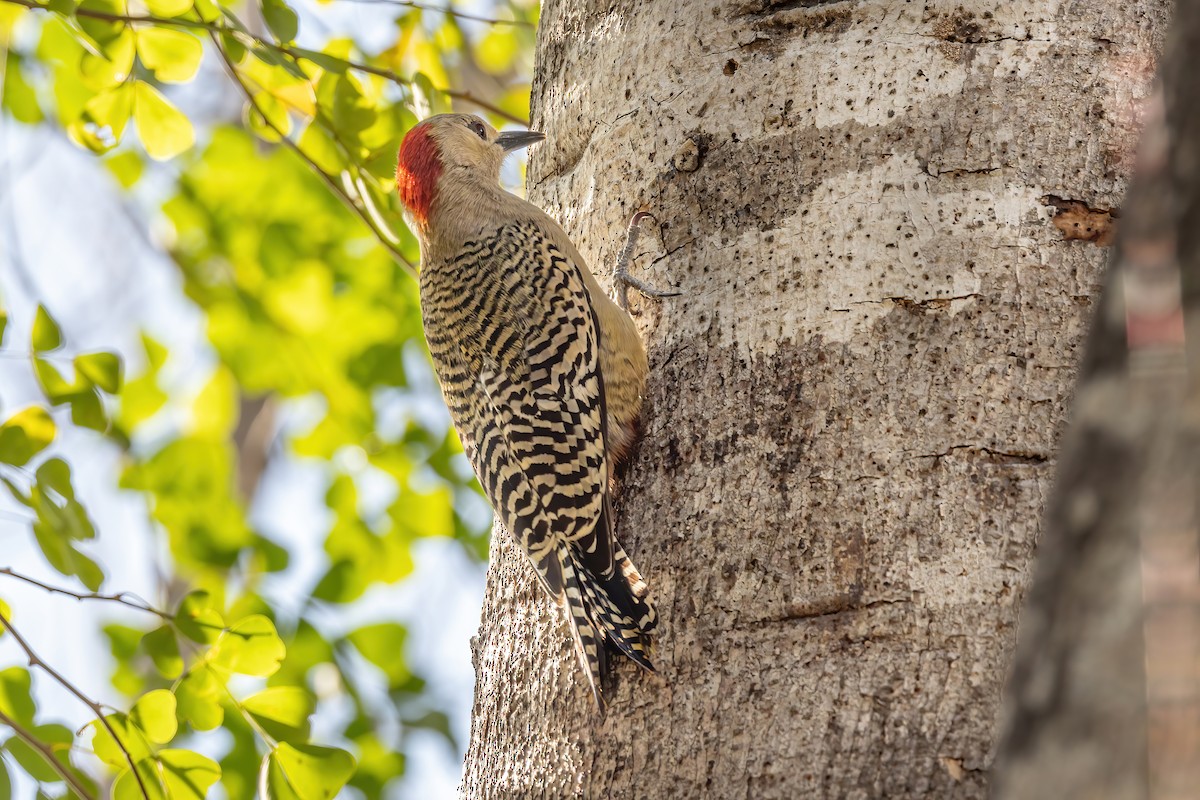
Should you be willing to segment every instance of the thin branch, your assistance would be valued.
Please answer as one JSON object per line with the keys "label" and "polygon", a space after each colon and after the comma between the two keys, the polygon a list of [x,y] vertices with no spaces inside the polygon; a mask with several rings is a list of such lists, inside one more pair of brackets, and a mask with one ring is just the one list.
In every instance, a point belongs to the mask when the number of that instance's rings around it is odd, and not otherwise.
{"label": "thin branch", "polygon": [[82,800],[95,800],[94,796],[71,771],[64,766],[56,757],[52,749],[12,718],[0,710],[0,723],[11,729],[17,737],[30,747],[40,753],[48,764],[71,788]]}
{"label": "thin branch", "polygon": [[106,717],[103,707],[85,694],[50,665],[42,660],[4,614],[0,612],[0,624],[13,638],[25,653],[31,668],[39,668],[88,707],[107,730],[123,754],[144,797],[150,800],[150,795],[130,752]]}
{"label": "thin branch", "polygon": [[9,567],[0,567],[0,575],[5,575],[42,589],[53,594],[58,594],[74,598],[79,601],[90,600],[113,602],[141,611],[156,615],[166,621],[175,621],[177,616],[151,606],[130,593],[124,592],[115,594],[89,593],[81,593],[45,583],[39,580],[17,572]]}
{"label": "thin branch", "polygon": [[209,33],[228,73],[265,124],[278,136],[281,142],[309,165],[337,197],[366,224],[397,261],[403,265],[410,276],[416,278],[416,268],[385,233],[376,227],[374,220],[353,199],[344,189],[277,126],[261,109],[237,68],[228,55],[216,40],[216,34]]}
{"label": "thin branch", "polygon": [[373,5],[386,5],[410,8],[423,11],[431,11],[462,19],[480,22],[495,25],[507,25],[533,28],[535,24],[522,20],[513,20],[487,17],[457,10],[453,8],[426,4],[407,0],[343,0],[351,3]]}
{"label": "thin branch", "polygon": [[[236,30],[222,24],[179,18],[167,18],[150,15],[138,15],[118,14],[77,7],[74,13],[78,16],[112,22],[123,22],[131,24],[147,24],[203,30],[213,33],[237,34],[261,46],[296,59],[309,57],[296,49],[245,31]],[[436,90],[450,97],[475,106],[516,124],[528,126],[528,120],[512,114],[489,102],[476,97],[471,92],[437,88]],[[339,59],[350,69],[384,78],[398,85],[407,87],[411,86],[411,81],[390,70],[346,59]],[[34,10],[51,11],[49,7],[33,0],[0,0],[4,2],[23,6]],[[219,43],[215,44],[219,51],[225,54]]]}

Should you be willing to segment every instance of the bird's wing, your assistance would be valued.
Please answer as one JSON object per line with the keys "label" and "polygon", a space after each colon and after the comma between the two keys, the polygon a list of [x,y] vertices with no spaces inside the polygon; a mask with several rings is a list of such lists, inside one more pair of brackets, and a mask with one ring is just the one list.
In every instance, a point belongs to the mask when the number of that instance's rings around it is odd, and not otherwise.
{"label": "bird's wing", "polygon": [[612,533],[602,521],[608,481],[608,465],[605,450],[605,405],[599,357],[599,332],[579,268],[531,223],[505,225],[492,235],[468,245],[457,258],[422,276],[422,296],[427,338],[452,416],[481,482],[500,519],[523,546],[550,592],[559,597],[564,587],[558,550],[566,544],[585,556],[597,574],[613,573]]}

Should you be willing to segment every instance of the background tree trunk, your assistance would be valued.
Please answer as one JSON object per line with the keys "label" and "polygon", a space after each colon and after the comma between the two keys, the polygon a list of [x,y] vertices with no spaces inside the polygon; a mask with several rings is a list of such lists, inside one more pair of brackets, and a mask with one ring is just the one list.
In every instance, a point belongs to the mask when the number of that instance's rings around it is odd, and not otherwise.
{"label": "background tree trunk", "polygon": [[476,656],[477,694],[463,785],[464,797],[770,798],[982,797],[1003,684],[1078,347],[1100,275],[1111,221],[1134,148],[1137,102],[1148,88],[1168,3],[1042,0],[958,2],[602,2],[546,0],[539,37],[533,123],[551,137],[530,164],[530,197],[560,218],[598,274],[612,264],[628,216],[644,205],[658,215],[661,237],[644,236],[638,274],[683,288],[686,297],[634,307],[652,357],[645,437],[620,499],[619,534],[651,584],[662,618],[657,679],[623,662],[616,672],[608,720],[597,720],[560,619],[505,536],[497,536]]}
{"label": "background tree trunk", "polygon": [[1038,560],[1037,576],[1025,608],[1008,703],[1011,708],[992,783],[996,799],[1040,797],[1100,800],[1191,800],[1200,790],[1200,531],[1196,489],[1200,481],[1200,283],[1200,77],[1194,58],[1200,43],[1200,2],[1180,2],[1163,62],[1161,90],[1148,105],[1134,183],[1124,204],[1118,250],[1081,370],[1070,429],[1064,441],[1057,483]]}

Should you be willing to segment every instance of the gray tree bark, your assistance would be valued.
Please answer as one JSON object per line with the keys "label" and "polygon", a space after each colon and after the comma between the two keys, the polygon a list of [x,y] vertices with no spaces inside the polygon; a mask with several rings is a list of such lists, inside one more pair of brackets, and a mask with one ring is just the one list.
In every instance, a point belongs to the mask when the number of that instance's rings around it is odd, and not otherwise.
{"label": "gray tree bark", "polygon": [[529,197],[560,218],[598,274],[614,260],[625,221],[641,206],[657,215],[660,237],[645,236],[635,272],[659,285],[677,282],[685,297],[634,306],[652,358],[645,435],[619,501],[619,536],[649,581],[659,606],[658,679],[624,662],[616,670],[607,720],[597,719],[560,618],[505,535],[496,535],[476,655],[477,694],[462,787],[463,797],[770,798],[983,797],[1003,684],[1076,359],[1136,139],[1138,103],[1149,87],[1168,2],[989,0],[985,2],[663,2],[546,0],[539,35],[533,123],[550,137],[530,162]]}

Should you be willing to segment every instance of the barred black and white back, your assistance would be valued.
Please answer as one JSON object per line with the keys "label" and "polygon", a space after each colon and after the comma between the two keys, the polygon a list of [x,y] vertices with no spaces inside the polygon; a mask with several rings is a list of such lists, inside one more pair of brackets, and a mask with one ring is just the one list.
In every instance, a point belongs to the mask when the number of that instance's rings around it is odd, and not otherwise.
{"label": "barred black and white back", "polygon": [[648,635],[657,622],[645,583],[614,537],[608,491],[610,474],[604,384],[600,359],[600,332],[579,267],[545,236],[534,221],[510,223],[463,247],[454,259],[422,264],[421,297],[426,336],[445,398],[467,454],[499,518],[528,555],[547,591],[566,609],[576,647],[598,704],[603,709],[601,682],[607,670],[606,644],[651,670]]}

